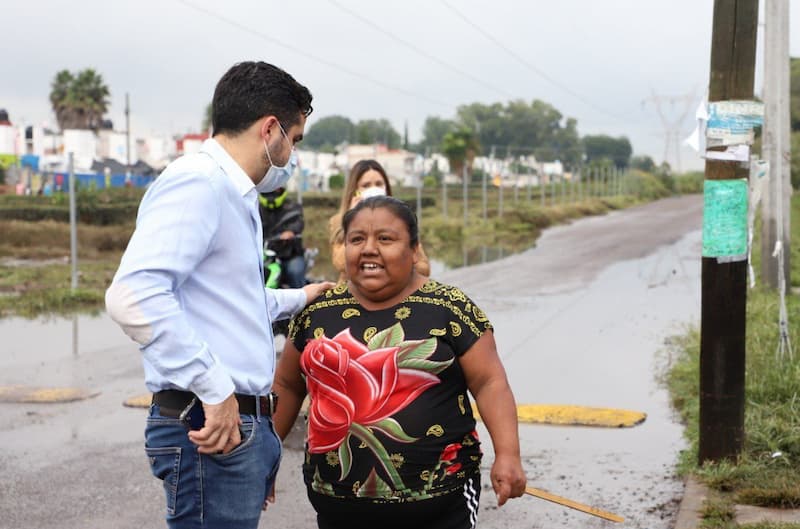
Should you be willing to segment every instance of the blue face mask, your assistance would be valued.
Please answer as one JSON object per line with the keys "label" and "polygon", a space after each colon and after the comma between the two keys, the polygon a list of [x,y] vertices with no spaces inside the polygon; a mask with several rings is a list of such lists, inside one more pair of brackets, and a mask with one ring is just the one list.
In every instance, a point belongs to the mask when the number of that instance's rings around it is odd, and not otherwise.
{"label": "blue face mask", "polygon": [[[264,177],[255,186],[259,193],[267,193],[285,186],[293,174],[297,166],[297,156],[293,147],[289,160],[284,166],[277,166],[273,163],[266,140],[264,140],[264,145],[267,158],[270,164],[270,167]],[[283,128],[279,123],[280,130],[287,142],[291,143]]]}

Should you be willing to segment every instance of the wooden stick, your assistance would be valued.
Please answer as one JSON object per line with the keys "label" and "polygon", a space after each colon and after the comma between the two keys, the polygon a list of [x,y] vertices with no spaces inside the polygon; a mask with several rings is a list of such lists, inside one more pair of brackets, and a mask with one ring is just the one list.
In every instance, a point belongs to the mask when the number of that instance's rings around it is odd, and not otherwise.
{"label": "wooden stick", "polygon": [[615,514],[587,505],[579,503],[569,499],[555,495],[541,489],[530,487],[526,487],[525,492],[527,494],[583,512],[611,521],[620,523],[624,521],[624,518]]}

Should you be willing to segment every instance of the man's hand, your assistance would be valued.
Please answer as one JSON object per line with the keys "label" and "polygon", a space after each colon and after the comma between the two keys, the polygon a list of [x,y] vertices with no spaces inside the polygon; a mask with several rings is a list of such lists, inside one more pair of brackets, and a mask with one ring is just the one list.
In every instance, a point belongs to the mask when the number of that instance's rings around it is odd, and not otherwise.
{"label": "man's hand", "polygon": [[314,299],[320,295],[324,292],[334,287],[336,284],[332,282],[328,281],[325,281],[317,283],[311,283],[302,287],[302,288],[306,295],[306,304],[310,303]]}
{"label": "man's hand", "polygon": [[241,443],[241,436],[239,428],[241,424],[238,402],[233,394],[232,394],[222,402],[214,405],[203,403],[203,408],[205,415],[205,423],[202,429],[190,431],[188,435],[190,440],[198,446],[198,452],[203,454],[228,453]]}
{"label": "man's hand", "polygon": [[262,511],[266,511],[270,503],[275,503],[275,495],[276,485],[274,480],[272,486],[262,506]]}

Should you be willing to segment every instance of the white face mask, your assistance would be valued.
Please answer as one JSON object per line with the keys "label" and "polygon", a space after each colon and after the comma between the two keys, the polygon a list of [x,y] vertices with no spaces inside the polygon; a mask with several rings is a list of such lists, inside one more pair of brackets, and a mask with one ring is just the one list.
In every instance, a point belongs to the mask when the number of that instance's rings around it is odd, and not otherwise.
{"label": "white face mask", "polygon": [[[259,193],[267,193],[285,186],[295,171],[297,164],[297,155],[293,148],[288,161],[285,166],[277,166],[273,163],[266,140],[264,140],[264,145],[267,158],[270,164],[270,166],[266,174],[255,186]],[[291,143],[282,126],[278,123],[280,129],[283,136],[287,142]]]}
{"label": "white face mask", "polygon": [[365,199],[377,196],[386,196],[386,191],[384,187],[373,186],[365,189],[360,192],[360,196],[362,200]]}

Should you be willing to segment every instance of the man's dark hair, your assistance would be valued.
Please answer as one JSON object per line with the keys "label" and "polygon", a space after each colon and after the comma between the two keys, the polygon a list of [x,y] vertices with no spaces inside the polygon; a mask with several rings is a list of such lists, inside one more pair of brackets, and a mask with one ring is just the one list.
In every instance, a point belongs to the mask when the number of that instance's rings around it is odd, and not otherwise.
{"label": "man's dark hair", "polygon": [[267,115],[275,115],[285,130],[299,122],[301,114],[307,116],[312,112],[312,96],[308,89],[282,69],[262,61],[248,61],[235,64],[225,73],[216,86],[212,102],[212,119],[213,135],[222,134],[237,135],[248,128],[256,121]]}
{"label": "man's dark hair", "polygon": [[417,247],[419,240],[419,230],[416,216],[409,206],[404,202],[394,197],[382,195],[368,198],[360,201],[351,209],[344,214],[342,221],[343,232],[346,234],[353,220],[359,211],[366,209],[374,209],[384,208],[388,210],[396,217],[403,221],[408,231],[410,239],[410,246],[413,248]]}

